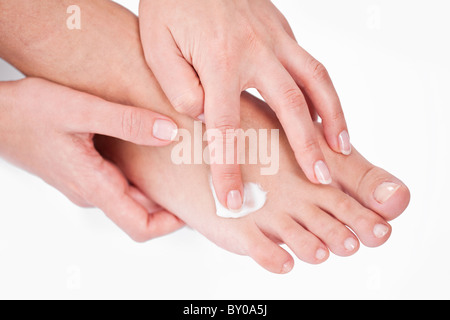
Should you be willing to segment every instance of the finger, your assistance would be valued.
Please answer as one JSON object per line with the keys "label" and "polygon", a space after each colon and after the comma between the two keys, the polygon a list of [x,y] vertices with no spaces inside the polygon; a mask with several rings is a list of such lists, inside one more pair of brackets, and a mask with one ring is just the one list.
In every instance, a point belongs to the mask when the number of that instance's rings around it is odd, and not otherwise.
{"label": "finger", "polygon": [[178,131],[178,127],[170,118],[154,112],[145,109],[111,103],[99,98],[91,96],[85,96],[84,103],[75,107],[71,111],[71,116],[67,119],[69,129],[75,132],[92,133],[114,137],[123,140],[142,145],[155,146],[164,146],[169,144],[176,138]]}
{"label": "finger", "polygon": [[265,67],[258,72],[256,80],[257,88],[263,97],[276,113],[285,131],[290,144],[295,154],[297,161],[309,180],[314,183],[329,184],[332,182],[330,173],[325,161],[316,136],[314,127],[306,100],[296,83],[282,65],[274,58],[265,59],[266,63]]}
{"label": "finger", "polygon": [[162,236],[172,232],[182,227],[184,223],[172,214],[166,211],[161,209],[150,214],[146,207],[150,204],[140,194],[138,202],[136,198],[136,188],[130,188],[127,181],[119,169],[105,160],[98,171],[90,184],[95,186],[96,192],[91,198],[90,202],[101,210],[120,228],[125,232],[134,240],[138,242],[144,242],[154,238]]}
{"label": "finger", "polygon": [[133,186],[130,185],[128,189],[128,193],[132,199],[133,199],[147,210],[148,213],[152,213],[162,211],[163,209],[161,206],[156,203],[137,188]]}
{"label": "finger", "polygon": [[289,37],[283,39],[278,52],[279,59],[298,84],[311,100],[323,121],[324,133],[329,146],[335,151],[348,156],[351,152],[351,145],[347,127],[342,107],[337,93],[330,77],[325,67],[302,48],[298,44],[296,41]]}
{"label": "finger", "polygon": [[148,34],[152,35],[147,39],[143,38],[143,44],[146,60],[166,95],[174,108],[179,112],[196,119],[203,113],[204,92],[197,74],[194,69],[186,60],[183,56],[174,40],[172,35],[168,29],[163,29],[158,32],[148,29]]}
{"label": "finger", "polygon": [[238,83],[234,82],[226,76],[220,77],[210,77],[206,76],[204,81],[205,93],[205,111],[207,131],[209,146],[212,178],[217,197],[220,202],[223,206],[232,210],[237,210],[242,207],[243,199],[243,188],[240,168],[237,160],[238,156],[236,148],[236,131],[240,126],[240,98],[241,92]]}

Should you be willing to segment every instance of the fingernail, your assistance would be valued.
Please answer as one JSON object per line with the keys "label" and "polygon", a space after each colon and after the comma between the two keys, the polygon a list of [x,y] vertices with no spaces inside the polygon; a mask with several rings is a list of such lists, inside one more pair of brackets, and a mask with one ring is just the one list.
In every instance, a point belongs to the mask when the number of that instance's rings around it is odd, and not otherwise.
{"label": "fingernail", "polygon": [[281,273],[284,274],[288,273],[289,272],[293,269],[293,265],[294,265],[292,261],[289,261],[287,262],[283,265]]}
{"label": "fingernail", "polygon": [[355,239],[351,237],[351,238],[346,239],[344,243],[344,246],[347,251],[354,251],[357,246],[358,245],[356,240]]}
{"label": "fingernail", "polygon": [[345,155],[350,155],[352,150],[352,147],[350,141],[350,137],[347,131],[345,129],[339,136],[339,145],[341,153]]}
{"label": "fingernail", "polygon": [[316,177],[321,184],[327,185],[332,183],[332,179],[328,168],[324,161],[319,160],[321,161],[317,161],[314,167]]}
{"label": "fingernail", "polygon": [[381,204],[383,204],[391,198],[400,187],[398,184],[390,182],[384,182],[377,187],[374,193],[374,196],[375,200]]}
{"label": "fingernail", "polygon": [[234,191],[230,191],[227,196],[227,205],[228,209],[233,210],[237,210],[241,209],[243,203],[242,198],[240,191],[236,190],[232,190]]}
{"label": "fingernail", "polygon": [[327,251],[321,248],[316,251],[316,256],[315,256],[317,260],[323,260],[327,255]]}
{"label": "fingernail", "polygon": [[178,133],[178,129],[176,125],[170,121],[165,120],[161,119],[157,119],[154,123],[153,128],[153,136],[158,139],[168,141],[174,141]]}
{"label": "fingernail", "polygon": [[207,123],[205,121],[205,117],[204,113],[200,115],[196,118],[199,120],[203,122],[203,123]]}
{"label": "fingernail", "polygon": [[389,232],[389,228],[385,225],[381,224],[376,224],[373,230],[373,232],[376,238],[382,238]]}

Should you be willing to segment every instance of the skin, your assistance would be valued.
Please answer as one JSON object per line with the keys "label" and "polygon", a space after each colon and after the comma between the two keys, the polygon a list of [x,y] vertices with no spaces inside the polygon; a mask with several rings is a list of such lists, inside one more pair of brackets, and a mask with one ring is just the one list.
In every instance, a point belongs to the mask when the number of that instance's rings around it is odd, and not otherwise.
{"label": "skin", "polygon": [[[224,146],[231,143],[225,136],[226,130],[239,128],[241,124],[240,111],[240,93],[249,88],[256,88],[275,112],[286,133],[298,163],[312,183],[329,183],[329,170],[324,162],[321,172],[317,172],[316,165],[319,161],[326,162],[315,134],[307,100],[323,120],[325,138],[332,150],[348,155],[351,151],[347,127],[339,99],[325,67],[299,46],[286,19],[269,0],[221,0],[213,1],[191,0],[140,0],[140,30],[146,59],[163,90],[176,110],[195,118],[204,113],[207,129],[217,129],[221,132]],[[242,182],[239,164],[211,164],[213,180],[218,198],[223,205],[230,207],[230,191],[238,191],[242,196]],[[233,202],[231,209],[239,209],[240,205]]]}
{"label": "skin", "polygon": [[[385,171],[372,165],[354,150],[350,156],[343,156],[330,149],[319,126],[314,131],[320,147],[333,172],[334,185],[322,186],[311,183],[299,168],[287,138],[281,129],[280,154],[280,174],[273,176],[262,177],[257,174],[259,166],[243,167],[244,179],[259,182],[269,193],[268,203],[262,210],[243,219],[234,220],[220,219],[214,213],[212,197],[207,180],[209,169],[206,165],[176,166],[170,160],[171,147],[155,148],[142,148],[116,140],[102,139],[97,140],[97,147],[127,173],[127,177],[149,197],[184,220],[217,244],[233,252],[250,256],[267,270],[278,273],[288,272],[293,267],[293,259],[277,242],[285,242],[300,259],[312,263],[319,263],[325,261],[330,252],[347,257],[357,251],[358,241],[351,251],[346,244],[348,239],[359,241],[368,246],[378,246],[386,241],[391,231],[388,221],[394,219],[405,210],[409,201],[409,191],[403,183]],[[139,37],[138,22],[135,16],[117,5],[100,1],[82,3],[83,14],[87,17],[85,27],[90,32],[74,33],[63,28],[47,39],[44,47],[33,42],[29,52],[44,52],[45,47],[57,46],[63,58],[42,56],[29,54],[16,61],[24,73],[42,77],[100,95],[112,101],[125,101],[129,105],[151,109],[173,118],[179,127],[192,131],[193,123],[191,118],[178,114],[171,106],[146,64]],[[275,116],[265,104],[246,94],[241,97],[241,116],[244,128],[282,128]],[[375,191],[384,182],[394,182],[400,187],[387,201],[380,203],[375,198]],[[107,24],[111,13],[119,20],[109,28],[94,28],[88,23]],[[145,241],[147,235],[138,232],[130,236],[139,241]],[[386,232],[381,235],[375,232],[378,225],[385,226]],[[109,52],[107,56],[91,54],[93,52]],[[104,74],[96,78],[91,74]],[[356,234],[351,233],[346,226],[350,227]]]}
{"label": "skin", "polygon": [[[171,160],[172,147],[157,149],[139,147],[116,140],[99,139],[97,145],[101,152],[124,170],[131,181],[148,195],[154,195],[158,202],[173,212],[190,226],[221,247],[237,254],[249,256],[267,270],[276,273],[287,273],[294,267],[293,257],[279,245],[285,243],[300,260],[313,264],[324,263],[331,253],[345,257],[356,253],[361,243],[369,247],[377,247],[387,242],[392,230],[387,220],[395,219],[405,208],[409,200],[409,190],[396,178],[366,161],[356,150],[348,157],[337,154],[330,149],[324,139],[321,124],[316,124],[315,132],[326,159],[338,173],[333,176],[335,182],[333,186],[322,186],[311,183],[299,167],[285,135],[274,114],[269,111],[268,105],[245,93],[241,99],[243,128],[266,129],[280,129],[280,169],[277,175],[260,176],[260,165],[242,165],[243,179],[259,184],[268,192],[266,205],[261,209],[243,218],[235,219],[224,219],[217,216],[209,182],[210,169],[208,165],[176,165]],[[400,189],[383,205],[372,200],[376,185],[386,181],[398,183]],[[187,119],[181,121],[182,127],[193,133],[193,122]]]}
{"label": "skin", "polygon": [[[156,119],[169,121],[176,129],[176,124],[165,116],[124,104],[114,104],[90,95],[36,79],[29,79],[16,83],[0,83],[1,98],[0,155],[39,176],[62,192],[78,205],[99,207],[124,230],[131,235],[138,233],[147,233],[149,237],[156,237],[179,228],[182,224],[175,216],[160,208],[136,188],[129,185],[123,174],[115,167],[103,160],[93,147],[92,138],[95,133],[106,134],[139,144],[161,146],[169,144],[167,134],[156,138],[153,125]],[[98,70],[85,61],[85,57],[78,56],[76,48],[82,43],[79,34],[65,42],[62,27],[66,27],[64,16],[69,4],[58,1],[0,1],[0,56],[20,69],[28,76],[42,75],[44,69],[56,77],[50,80],[62,79],[82,64],[87,76],[78,79],[86,88],[92,85],[88,77],[100,78],[109,74],[97,72],[108,68],[104,61],[97,64]],[[111,97],[111,89],[104,81],[96,93],[101,92],[105,100]],[[96,48],[88,42],[96,39],[85,39],[85,48]],[[124,103],[124,99],[114,99],[119,103]],[[58,39],[53,42],[49,40],[54,36]],[[129,214],[124,218],[124,211]]]}
{"label": "skin", "polygon": [[97,97],[55,84],[42,79],[29,78],[20,81],[0,83],[0,155],[17,165],[38,176],[67,196],[70,200],[82,207],[97,207],[104,211],[106,215],[128,234],[147,234],[146,238],[157,237],[171,232],[183,226],[182,222],[170,213],[158,206],[135,187],[131,186],[121,171],[111,163],[103,159],[94,147],[93,140],[94,134],[101,134],[144,145],[161,146],[167,145],[172,141],[164,141],[152,136],[155,121],[163,120],[172,123],[170,119],[148,110],[111,103]]}

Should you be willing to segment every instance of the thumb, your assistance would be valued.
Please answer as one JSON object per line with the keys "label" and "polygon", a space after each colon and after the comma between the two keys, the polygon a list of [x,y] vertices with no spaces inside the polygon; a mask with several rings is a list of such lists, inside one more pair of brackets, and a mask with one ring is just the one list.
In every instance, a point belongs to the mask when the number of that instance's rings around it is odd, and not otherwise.
{"label": "thumb", "polygon": [[197,74],[194,69],[183,56],[173,38],[169,30],[162,30],[158,33],[152,32],[151,35],[152,40],[143,37],[143,44],[146,60],[150,68],[153,72],[161,87],[176,111],[196,119],[203,114],[204,105],[204,92]]}
{"label": "thumb", "polygon": [[174,232],[184,226],[183,222],[169,212],[155,206],[154,202],[149,199],[137,189],[129,185],[126,179],[118,168],[109,162],[105,161],[98,173],[95,185],[100,186],[101,191],[96,192],[95,198],[91,202],[105,213],[107,217],[111,220],[134,240],[138,242],[142,242]]}
{"label": "thumb", "polygon": [[89,103],[79,107],[74,111],[78,117],[73,114],[70,129],[78,132],[99,134],[116,138],[141,145],[154,146],[164,146],[169,144],[174,140],[178,133],[178,127],[170,118],[154,112],[145,109],[112,103],[96,97],[90,97]]}

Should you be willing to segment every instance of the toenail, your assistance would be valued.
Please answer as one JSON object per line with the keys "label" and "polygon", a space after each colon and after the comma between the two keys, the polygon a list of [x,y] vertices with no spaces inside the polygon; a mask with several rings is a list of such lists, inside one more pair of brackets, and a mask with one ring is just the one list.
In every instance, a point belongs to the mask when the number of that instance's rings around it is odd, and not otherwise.
{"label": "toenail", "polygon": [[316,259],[319,260],[323,260],[327,255],[327,251],[321,248],[316,251]]}
{"label": "toenail", "polygon": [[317,180],[322,184],[327,185],[332,183],[332,179],[330,173],[330,172],[325,162],[320,160],[321,161],[317,161],[314,167],[315,172]]}
{"label": "toenail", "polygon": [[398,184],[390,182],[384,182],[377,187],[374,193],[374,196],[375,200],[381,204],[383,204],[391,198],[400,187]]}
{"label": "toenail", "polygon": [[294,265],[292,261],[289,261],[287,262],[283,265],[281,273],[284,274],[285,274],[291,271],[292,270]]}
{"label": "toenail", "polygon": [[389,231],[389,227],[385,226],[387,225],[380,224],[376,224],[373,230],[373,232],[376,238],[383,238]]}
{"label": "toenail", "polygon": [[350,155],[352,150],[352,147],[350,141],[350,137],[347,131],[345,129],[339,136],[339,144],[340,150],[343,155]]}
{"label": "toenail", "polygon": [[354,238],[350,237],[351,238],[346,239],[344,243],[344,246],[347,251],[354,251],[357,246],[357,242]]}

